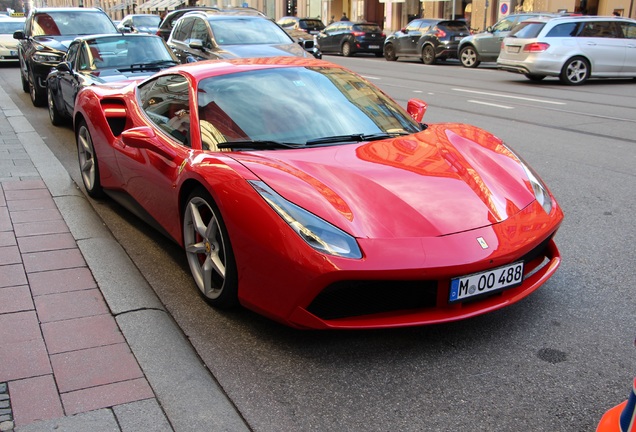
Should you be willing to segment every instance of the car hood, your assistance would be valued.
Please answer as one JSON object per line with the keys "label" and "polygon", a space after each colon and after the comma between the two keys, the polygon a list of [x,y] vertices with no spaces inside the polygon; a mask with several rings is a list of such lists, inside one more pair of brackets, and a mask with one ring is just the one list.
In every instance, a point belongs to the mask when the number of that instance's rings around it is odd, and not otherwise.
{"label": "car hood", "polygon": [[71,43],[77,36],[73,35],[66,35],[64,36],[39,36],[34,38],[38,43],[55,50],[66,52]]}
{"label": "car hood", "polygon": [[0,34],[0,44],[8,48],[16,48],[18,44],[18,40],[14,39],[12,35],[6,35],[2,34],[1,36]]}
{"label": "car hood", "polygon": [[217,54],[222,58],[228,59],[235,58],[264,57],[291,56],[308,57],[306,51],[296,43],[291,42],[288,44],[280,44],[276,45],[262,44],[240,45],[226,45],[220,46],[221,50]]}
{"label": "car hood", "polygon": [[535,200],[524,170],[516,156],[497,138],[485,131],[471,126],[455,124],[438,124],[414,135],[379,141],[295,150],[231,153],[234,157],[282,196],[357,237],[393,238],[440,236],[474,229],[498,223],[516,214]]}
{"label": "car hood", "polygon": [[137,70],[133,72],[127,71],[122,71],[115,69],[103,69],[98,71],[94,71],[89,74],[91,78],[96,83],[111,83],[123,81],[124,82],[128,82],[136,80],[141,80],[153,75],[153,74],[157,73],[157,69],[149,70]]}

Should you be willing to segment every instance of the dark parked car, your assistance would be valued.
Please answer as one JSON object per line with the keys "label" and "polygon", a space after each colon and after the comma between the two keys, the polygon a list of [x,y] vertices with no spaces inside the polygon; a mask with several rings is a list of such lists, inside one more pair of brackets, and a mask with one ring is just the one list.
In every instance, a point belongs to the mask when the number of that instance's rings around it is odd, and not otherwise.
{"label": "dark parked car", "polygon": [[375,23],[363,22],[339,21],[329,25],[317,35],[317,42],[321,51],[324,52],[339,53],[346,57],[351,56],[357,53],[372,53],[381,58],[383,51],[383,45],[386,37],[379,25]]}
{"label": "dark parked car", "polygon": [[131,14],[123,18],[117,26],[118,30],[123,32],[156,34],[156,33],[161,22],[159,15],[147,14]]}
{"label": "dark parked car", "polygon": [[253,57],[298,56],[307,58],[310,54],[298,44],[283,30],[274,22],[262,16],[239,15],[213,12],[191,12],[180,18],[176,23],[169,39],[168,44],[182,63],[187,63],[202,60]]}
{"label": "dark parked car", "polygon": [[71,41],[78,35],[97,34],[110,34],[117,33],[117,29],[109,17],[103,10],[95,8],[37,8],[31,10],[25,24],[24,30],[16,31],[12,37],[19,40],[18,53],[23,91],[30,93],[32,102],[36,106],[44,106],[46,102],[46,79],[51,69],[61,61]]}
{"label": "dark parked car", "polygon": [[283,29],[288,30],[292,29],[299,30],[306,33],[313,35],[320,33],[325,28],[325,24],[321,20],[317,18],[303,18],[292,16],[287,16],[278,20],[277,22]]}
{"label": "dark parked car", "polygon": [[155,35],[141,34],[98,35],[76,38],[71,44],[62,62],[52,69],[47,78],[47,97],[50,121],[55,125],[59,125],[72,117],[76,96],[81,88],[89,85],[143,79],[165,68],[179,64],[178,60],[162,39]]}
{"label": "dark parked car", "polygon": [[401,57],[419,57],[424,64],[433,65],[438,60],[445,60],[449,58],[457,58],[457,49],[460,40],[472,33],[464,21],[435,18],[436,19],[416,19],[412,21],[404,28],[387,37],[384,47],[384,55],[387,61],[394,61]]}

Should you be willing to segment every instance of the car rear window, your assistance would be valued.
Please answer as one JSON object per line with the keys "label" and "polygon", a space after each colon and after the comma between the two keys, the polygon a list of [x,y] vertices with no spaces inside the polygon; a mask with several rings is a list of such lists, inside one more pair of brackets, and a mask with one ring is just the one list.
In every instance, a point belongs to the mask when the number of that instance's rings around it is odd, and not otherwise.
{"label": "car rear window", "polygon": [[381,31],[380,27],[378,25],[370,24],[357,24],[353,26],[353,30],[356,31],[361,31],[367,33],[380,33]]}
{"label": "car rear window", "polygon": [[536,22],[526,21],[519,24],[513,30],[509,35],[511,37],[515,37],[519,38],[526,39],[536,38],[544,27],[546,23],[542,22]]}
{"label": "car rear window", "polygon": [[309,28],[312,29],[322,29],[325,27],[323,23],[321,21],[317,20],[301,20],[299,24],[300,28],[305,29]]}
{"label": "car rear window", "polygon": [[444,21],[437,24],[438,27],[448,31],[455,32],[469,32],[469,30],[465,22],[459,21]]}

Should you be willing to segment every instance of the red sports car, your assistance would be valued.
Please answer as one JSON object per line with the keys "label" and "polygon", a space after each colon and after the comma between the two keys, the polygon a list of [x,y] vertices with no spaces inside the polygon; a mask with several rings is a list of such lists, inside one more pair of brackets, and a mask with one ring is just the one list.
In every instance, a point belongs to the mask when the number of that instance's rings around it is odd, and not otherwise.
{"label": "red sports car", "polygon": [[116,86],[91,86],[80,91],[75,107],[74,123],[84,186],[91,197],[110,196],[128,207],[184,247],[194,280],[204,298],[214,306],[225,308],[240,305],[296,328],[334,329],[381,328],[439,323],[472,317],[507,306],[529,295],[553,275],[561,261],[553,238],[563,218],[562,210],[540,178],[498,137],[473,126],[451,123],[426,125],[421,122],[427,105],[417,99],[409,100],[406,111],[369,82],[342,67],[321,60],[283,57],[199,62],[167,69],[140,83]]}

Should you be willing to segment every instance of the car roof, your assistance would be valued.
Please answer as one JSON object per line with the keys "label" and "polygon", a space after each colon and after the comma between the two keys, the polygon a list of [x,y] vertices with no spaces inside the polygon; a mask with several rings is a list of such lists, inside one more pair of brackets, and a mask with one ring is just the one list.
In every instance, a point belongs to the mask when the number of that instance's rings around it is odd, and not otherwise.
{"label": "car roof", "polygon": [[75,42],[77,40],[82,40],[86,41],[90,40],[112,38],[116,38],[121,40],[125,39],[140,38],[158,38],[164,40],[159,36],[154,34],[142,33],[108,33],[104,34],[84,35],[73,38]]}
{"label": "car roof", "polygon": [[31,11],[34,13],[41,13],[58,12],[79,11],[100,12],[106,14],[102,9],[98,8],[73,7],[72,7],[45,7],[41,8],[35,8]]}
{"label": "car roof", "polygon": [[599,19],[608,20],[622,21],[627,22],[636,23],[636,20],[624,17],[608,16],[584,15],[570,15],[566,16],[555,16],[557,17],[542,16],[534,18],[527,20],[529,22],[557,23],[561,22],[588,21],[598,21]]}
{"label": "car roof", "polygon": [[180,19],[187,17],[194,16],[205,16],[206,19],[222,20],[225,19],[234,19],[238,18],[245,19],[264,19],[269,20],[269,18],[265,16],[261,15],[241,14],[237,14],[224,12],[212,11],[208,11],[204,12],[189,12],[183,15]]}

